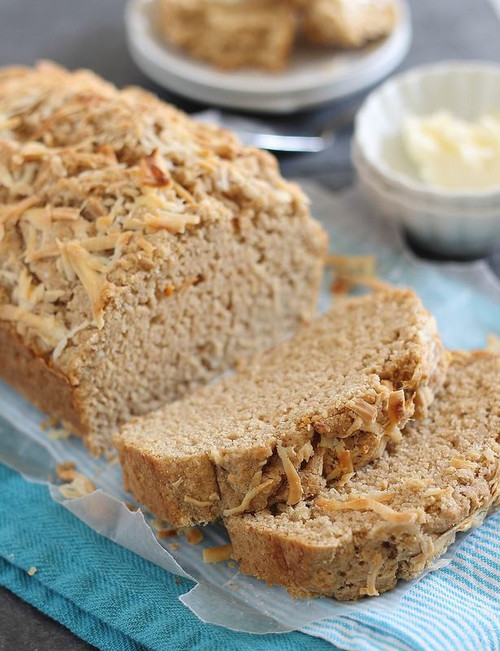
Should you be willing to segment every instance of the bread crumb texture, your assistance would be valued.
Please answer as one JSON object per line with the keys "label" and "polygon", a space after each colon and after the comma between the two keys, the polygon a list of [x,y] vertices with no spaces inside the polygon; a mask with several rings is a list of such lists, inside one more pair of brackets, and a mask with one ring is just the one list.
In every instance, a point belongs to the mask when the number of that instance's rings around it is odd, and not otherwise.
{"label": "bread crumb texture", "polygon": [[432,405],[427,420],[408,424],[401,443],[390,443],[382,456],[372,464],[359,471],[346,485],[322,491],[320,495],[291,506],[281,505],[272,510],[227,518],[226,523],[233,545],[233,555],[244,572],[286,587],[295,595],[304,596],[320,594],[346,600],[382,593],[395,587],[398,579],[411,579],[422,573],[454,540],[457,533],[479,525],[487,514],[500,505],[500,398],[497,390],[500,373],[500,356],[486,352],[474,353],[455,353],[445,384]]}
{"label": "bread crumb texture", "polygon": [[127,488],[154,513],[176,526],[209,522],[223,515],[229,516],[262,509],[276,503],[296,504],[304,497],[317,493],[327,482],[342,487],[357,470],[382,454],[388,442],[401,440],[401,429],[410,417],[422,418],[446,374],[447,357],[438,335],[436,323],[412,291],[394,290],[352,299],[339,299],[331,312],[304,327],[294,339],[256,357],[240,371],[154,413],[125,425],[115,439]]}
{"label": "bread crumb texture", "polygon": [[[232,133],[200,123],[138,88],[120,90],[88,71],[69,72],[48,62],[33,68],[7,68],[0,70],[0,351],[2,375],[40,405],[68,422],[70,430],[85,435],[92,450],[98,453],[109,447],[109,436],[119,422],[151,410],[207,381],[256,350],[273,345],[313,314],[326,251],[326,237],[319,225],[310,218],[307,201],[299,188],[283,179],[272,155],[242,145]],[[54,383],[50,395],[40,398],[49,382]]]}

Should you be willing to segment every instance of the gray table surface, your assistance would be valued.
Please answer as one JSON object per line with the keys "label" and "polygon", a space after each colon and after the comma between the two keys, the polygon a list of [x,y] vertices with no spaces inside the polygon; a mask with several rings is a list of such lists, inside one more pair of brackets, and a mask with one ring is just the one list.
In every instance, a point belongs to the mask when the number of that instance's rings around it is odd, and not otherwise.
{"label": "gray table surface", "polygon": [[[123,23],[124,0],[0,0],[0,65],[31,64],[38,59],[52,59],[71,68],[88,67],[119,85],[136,84],[148,88],[190,112],[205,108],[198,104],[185,100],[158,87],[135,67],[127,51]],[[411,50],[401,69],[445,59],[485,59],[500,62],[500,25],[486,0],[410,0],[413,12],[414,38]],[[65,629],[0,587],[0,651],[73,651],[90,648]],[[282,169],[287,176],[312,176],[334,190],[352,182],[352,170],[349,159],[350,132],[346,131],[333,147],[321,154],[309,155],[288,155],[281,158]],[[342,107],[337,104],[289,117],[267,118],[275,127],[285,131],[311,133],[332,118]],[[490,261],[495,268],[500,268],[500,255]]]}

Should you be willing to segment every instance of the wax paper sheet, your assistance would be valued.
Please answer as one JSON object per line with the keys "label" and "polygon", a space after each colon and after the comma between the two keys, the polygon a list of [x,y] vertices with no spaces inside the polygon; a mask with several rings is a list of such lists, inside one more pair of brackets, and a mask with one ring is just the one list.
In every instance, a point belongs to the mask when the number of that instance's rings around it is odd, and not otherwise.
{"label": "wax paper sheet", "polygon": [[[413,583],[402,582],[395,591],[376,598],[366,598],[354,604],[338,603],[330,599],[292,600],[284,590],[241,575],[233,562],[206,565],[202,559],[202,549],[226,543],[228,539],[222,525],[212,525],[203,529],[204,539],[200,544],[190,545],[184,535],[159,540],[150,514],[130,510],[126,504],[133,500],[122,489],[120,468],[114,459],[93,459],[77,438],[54,439],[54,431],[41,428],[46,417],[5,384],[0,383],[0,461],[21,472],[27,480],[47,483],[51,496],[96,531],[170,572],[194,579],[196,586],[180,600],[204,621],[251,633],[282,632],[301,628],[312,622],[327,618],[335,618],[361,611],[372,613],[392,608],[406,591],[411,590]],[[420,261],[406,248],[395,227],[380,220],[363,201],[355,188],[340,194],[333,194],[313,183],[305,181],[303,185],[312,200],[312,211],[329,231],[332,251],[339,254],[377,255],[379,276],[392,283],[414,288],[437,319],[446,345],[450,348],[483,348],[489,333],[500,334],[500,284],[486,263],[440,264]],[[78,471],[92,480],[99,490],[79,499],[65,500],[55,482],[55,465],[64,461],[74,461]],[[326,309],[331,301],[327,277],[320,301],[322,310]],[[438,567],[453,557],[460,539],[438,563]]]}

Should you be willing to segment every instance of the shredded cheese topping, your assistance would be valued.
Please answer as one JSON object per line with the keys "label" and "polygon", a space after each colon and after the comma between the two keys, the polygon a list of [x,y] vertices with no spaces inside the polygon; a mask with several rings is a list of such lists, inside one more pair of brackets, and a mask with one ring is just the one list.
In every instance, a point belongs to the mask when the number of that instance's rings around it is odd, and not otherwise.
{"label": "shredded cheese topping", "polygon": [[211,501],[203,500],[199,500],[190,496],[185,496],[184,499],[185,502],[202,508],[212,506],[215,500],[209,500]]}
{"label": "shredded cheese topping", "polygon": [[244,512],[248,509],[253,499],[262,492],[274,483],[274,479],[268,479],[261,484],[251,489],[247,492],[240,505],[236,507],[224,510],[223,515],[228,516],[236,515]]}
{"label": "shredded cheese topping", "polygon": [[338,452],[338,456],[339,464],[342,474],[338,483],[338,487],[344,486],[354,475],[354,470],[351,452],[350,450],[342,450]]}
{"label": "shredded cheese topping", "polygon": [[[196,122],[142,90],[131,88],[119,91],[88,71],[71,72],[44,62],[33,69],[11,69],[0,76],[0,301],[34,314],[31,319],[23,312],[11,312],[9,318],[22,336],[46,353],[61,353],[82,328],[103,328],[106,304],[128,275],[121,272],[169,258],[183,233],[205,223],[239,217],[242,211],[289,215],[307,212],[307,202],[299,189],[283,180],[273,159],[265,153],[244,147],[230,132]],[[171,284],[166,277],[164,291]]]}
{"label": "shredded cheese topping", "polygon": [[375,512],[388,522],[395,524],[412,524],[417,522],[417,514],[413,512],[398,512],[388,506],[383,504],[379,501],[368,498],[358,498],[345,501],[338,501],[321,498],[318,498],[315,502],[316,505],[324,509],[328,512],[343,511],[366,511],[366,510]]}
{"label": "shredded cheese topping", "polygon": [[288,455],[287,449],[282,444],[280,440],[277,444],[277,453],[283,465],[283,468],[287,478],[289,486],[289,491],[287,500],[287,504],[294,505],[300,501],[302,497],[303,491],[300,477],[295,467],[291,461]]}
{"label": "shredded cheese topping", "polygon": [[383,557],[380,553],[376,553],[373,559],[372,563],[367,579],[367,584],[366,589],[359,591],[363,594],[366,594],[368,596],[379,596],[379,593],[376,587],[376,581],[381,568],[383,564]]}
{"label": "shredded cheese topping", "polygon": [[377,407],[369,403],[363,399],[357,399],[351,406],[352,411],[354,411],[363,421],[371,423],[375,421],[378,413]]}

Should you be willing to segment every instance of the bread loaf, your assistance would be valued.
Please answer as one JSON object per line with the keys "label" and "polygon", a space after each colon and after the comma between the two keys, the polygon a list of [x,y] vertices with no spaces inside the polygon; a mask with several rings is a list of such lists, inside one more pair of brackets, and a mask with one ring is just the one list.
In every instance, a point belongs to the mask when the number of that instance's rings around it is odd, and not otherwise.
{"label": "bread loaf", "polygon": [[276,344],[314,314],[327,244],[325,232],[309,215],[307,200],[298,188],[281,178],[275,159],[262,151],[245,147],[228,131],[196,123],[183,113],[134,87],[120,91],[88,71],[69,72],[48,63],[34,68],[8,68],[0,71],[0,376],[76,433],[81,434],[94,454],[108,449],[115,427],[134,416],[149,411],[194,389],[255,352]]}

